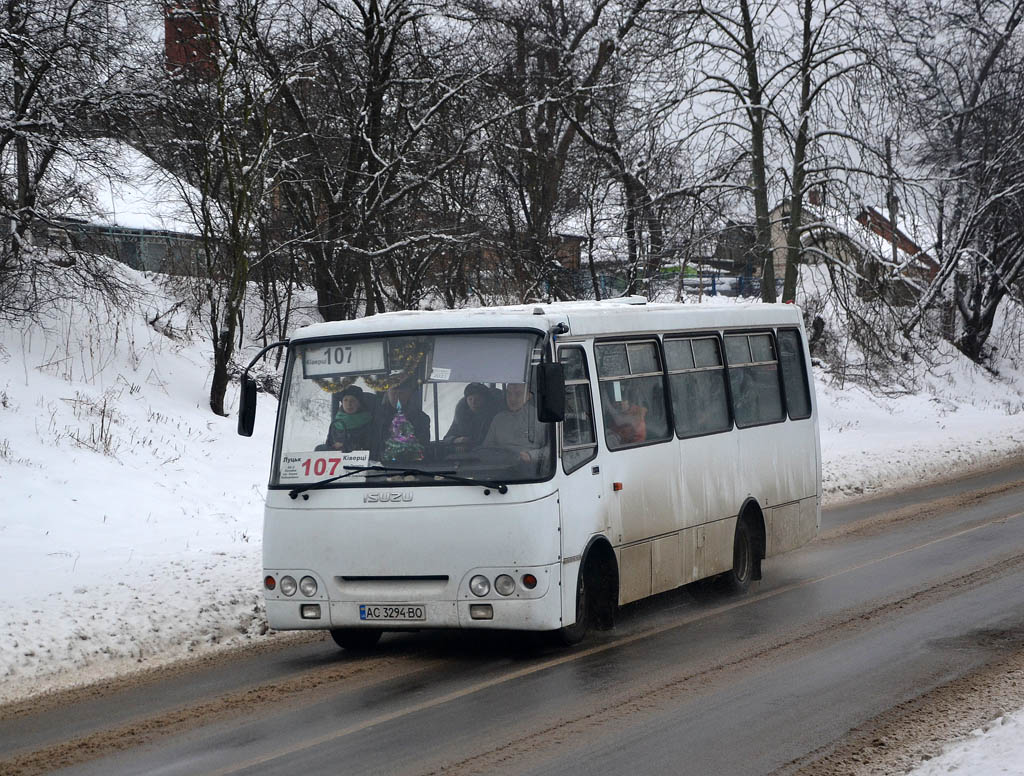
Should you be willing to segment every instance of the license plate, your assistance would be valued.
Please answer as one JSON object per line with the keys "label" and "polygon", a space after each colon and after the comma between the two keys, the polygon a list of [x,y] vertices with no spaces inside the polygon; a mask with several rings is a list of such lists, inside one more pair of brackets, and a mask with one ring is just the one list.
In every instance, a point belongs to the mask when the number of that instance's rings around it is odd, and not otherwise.
{"label": "license plate", "polygon": [[426,621],[425,607],[421,605],[394,605],[372,604],[360,604],[359,609],[360,620],[367,621],[377,621],[381,620],[394,621]]}

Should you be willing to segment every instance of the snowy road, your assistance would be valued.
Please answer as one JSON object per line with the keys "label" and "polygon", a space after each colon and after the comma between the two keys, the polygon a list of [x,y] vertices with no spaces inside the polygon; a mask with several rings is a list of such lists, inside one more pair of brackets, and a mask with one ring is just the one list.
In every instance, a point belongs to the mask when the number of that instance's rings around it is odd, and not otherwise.
{"label": "snowy road", "polygon": [[223,662],[187,675],[177,675],[0,722],[0,751],[20,750],[20,757],[5,764],[29,772],[69,765],[68,773],[134,773],[335,772],[342,761],[345,773],[747,773],[849,773],[866,752],[844,745],[913,698],[926,695],[1020,652],[1024,641],[1024,489],[1019,469],[1010,469],[965,483],[828,511],[818,542],[766,564],[764,581],[749,595],[731,600],[690,588],[626,608],[615,631],[597,634],[574,651],[555,651],[465,635],[421,634],[386,636],[376,656],[352,659],[322,641],[240,660],[226,673]]}

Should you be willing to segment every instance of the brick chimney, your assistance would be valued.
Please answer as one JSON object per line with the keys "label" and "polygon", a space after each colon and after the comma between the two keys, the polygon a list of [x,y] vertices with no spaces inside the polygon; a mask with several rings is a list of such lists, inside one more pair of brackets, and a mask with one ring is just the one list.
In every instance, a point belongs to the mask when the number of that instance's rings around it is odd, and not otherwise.
{"label": "brick chimney", "polygon": [[175,0],[164,4],[165,20],[165,56],[168,69],[172,71],[187,71],[207,77],[212,76],[215,71],[215,57],[217,45],[218,21],[217,0]]}

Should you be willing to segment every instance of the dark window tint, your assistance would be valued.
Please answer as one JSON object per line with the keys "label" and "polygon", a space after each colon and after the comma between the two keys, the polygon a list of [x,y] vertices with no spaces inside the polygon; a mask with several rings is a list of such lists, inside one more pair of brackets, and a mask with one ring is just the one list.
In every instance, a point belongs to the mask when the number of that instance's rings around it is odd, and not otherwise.
{"label": "dark window tint", "polygon": [[704,338],[693,340],[692,343],[695,366],[699,367],[722,366],[722,361],[719,344],[717,338]]}
{"label": "dark window tint", "polygon": [[802,419],[810,417],[811,411],[810,395],[802,347],[799,332],[795,330],[783,330],[778,332],[779,353],[788,410],[790,419]]}
{"label": "dark window tint", "polygon": [[662,377],[654,376],[601,381],[600,388],[606,439],[609,449],[614,449],[664,440],[671,436],[664,403]]}
{"label": "dark window tint", "polygon": [[651,342],[644,342],[640,343],[629,343],[627,347],[631,375],[661,372],[656,343]]}
{"label": "dark window tint", "polygon": [[583,350],[579,348],[562,348],[559,352],[559,358],[564,368],[565,381],[580,380],[587,380],[587,375],[586,364]]}
{"label": "dark window tint", "polygon": [[561,425],[562,433],[562,451],[563,467],[566,473],[570,473],[595,457],[597,450],[589,378],[584,351],[577,347],[565,347],[559,349],[559,359],[564,366],[566,383],[565,392],[565,416]]}
{"label": "dark window tint", "polygon": [[566,448],[581,445],[595,445],[595,439],[590,406],[590,391],[588,385],[568,385],[566,389],[566,401],[565,416],[563,428],[563,444]]}
{"label": "dark window tint", "polygon": [[665,440],[671,437],[658,344],[654,341],[600,344],[595,346],[595,350],[606,442],[610,450]]}
{"label": "dark window tint", "polygon": [[[669,381],[677,434],[682,437],[695,436],[725,431],[731,429],[725,381],[725,372],[722,366],[719,342],[714,336],[696,339],[665,339],[666,361],[670,374]],[[692,352],[692,358],[673,358],[668,353],[683,353]]]}
{"label": "dark window tint", "polygon": [[[733,403],[734,416],[738,426],[750,426],[776,422],[784,420],[778,363],[775,359],[771,338],[768,334],[726,335],[726,354],[729,361],[729,380]],[[754,353],[760,358],[754,359]]]}
{"label": "dark window tint", "polygon": [[694,368],[694,353],[691,344],[691,340],[681,339],[666,339],[664,345],[666,360],[666,366],[669,371]]}
{"label": "dark window tint", "polygon": [[626,353],[626,346],[623,342],[617,344],[601,345],[595,346],[596,365],[599,377],[625,376],[629,374],[629,364]]}
{"label": "dark window tint", "polygon": [[746,335],[740,336],[727,336],[725,339],[726,355],[730,365],[736,364],[747,363],[751,362],[748,340]]}
{"label": "dark window tint", "polygon": [[765,362],[775,360],[775,354],[771,336],[767,334],[750,335],[748,339],[750,345],[751,355],[752,362]]}

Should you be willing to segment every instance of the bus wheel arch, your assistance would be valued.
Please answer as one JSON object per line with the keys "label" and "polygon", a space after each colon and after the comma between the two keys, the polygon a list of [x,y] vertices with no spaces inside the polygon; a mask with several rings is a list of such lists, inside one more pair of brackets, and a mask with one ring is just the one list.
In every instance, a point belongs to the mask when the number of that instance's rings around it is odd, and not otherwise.
{"label": "bus wheel arch", "polygon": [[611,629],[614,624],[614,616],[618,601],[618,568],[614,551],[605,537],[597,536],[591,539],[582,555],[576,579],[576,621],[571,625],[560,628],[555,632],[558,642],[564,645],[572,645],[581,642],[591,627],[602,630]]}
{"label": "bus wheel arch", "polygon": [[613,628],[615,616],[618,607],[619,589],[619,574],[617,558],[611,544],[605,536],[599,535],[592,538],[584,551],[581,566],[582,573],[588,574],[589,588],[592,592],[589,600],[591,623],[597,630],[609,630]]}

